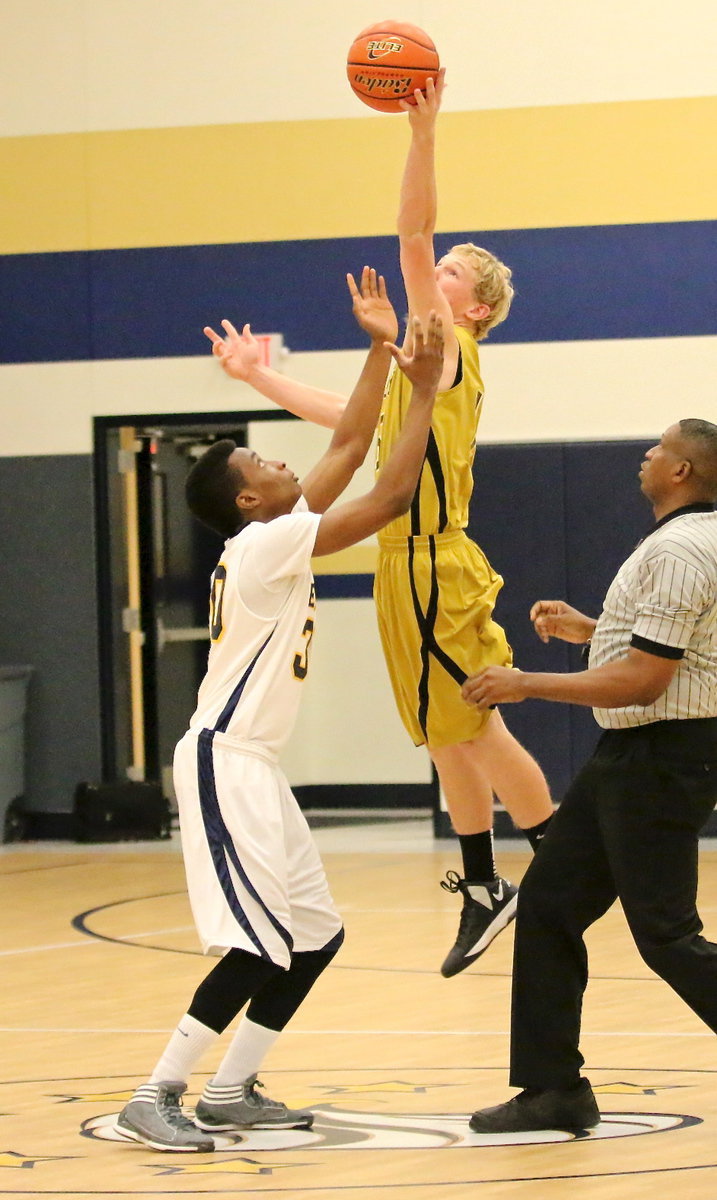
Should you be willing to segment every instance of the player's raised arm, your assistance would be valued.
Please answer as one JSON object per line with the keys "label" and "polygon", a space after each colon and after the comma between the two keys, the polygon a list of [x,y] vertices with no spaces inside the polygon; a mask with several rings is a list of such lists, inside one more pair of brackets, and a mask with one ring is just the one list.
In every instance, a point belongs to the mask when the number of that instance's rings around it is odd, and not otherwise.
{"label": "player's raised arm", "polygon": [[290,378],[261,363],[258,343],[251,333],[250,324],[244,324],[241,334],[230,321],[225,319],[221,322],[224,333],[223,337],[210,326],[204,327],[204,333],[212,343],[212,352],[228,376],[247,383],[256,391],[292,414],[328,428],[336,428],[346,404],[346,396],[312,387]]}
{"label": "player's raised arm", "polygon": [[358,467],[363,463],[372,441],[376,426],[391,358],[388,344],[395,341],[398,331],[398,322],[392,305],[388,297],[383,276],[377,275],[374,269],[364,266],[359,285],[350,273],[347,278],[354,314],[358,322],[371,338],[371,345],[364,367],[335,431],[327,451],[302,482],[302,490],[310,508],[316,512],[324,512],[344,490]]}
{"label": "player's raised arm", "polygon": [[441,387],[449,386],[454,376],[458,353],[457,339],[453,330],[453,317],[449,303],[437,283],[433,240],[437,215],[437,196],[435,162],[436,123],[443,91],[445,72],[441,69],[435,82],[430,79],[426,82],[425,94],[417,88],[412,103],[402,102],[402,108],[407,112],[411,131],[411,140],[405,164],[401,187],[397,225],[399,239],[401,267],[411,313],[425,322],[430,311],[435,310],[443,319],[445,335],[444,374]]}
{"label": "player's raised arm", "polygon": [[412,320],[412,353],[408,354],[394,345],[390,345],[390,352],[413,385],[411,400],[396,444],[370,492],[356,500],[348,502],[326,512],[321,519],[314,550],[314,555],[326,555],[353,545],[382,528],[409,508],[417,486],[424,458],[435,398],[442,371],[443,357],[443,330],[441,318],[431,312],[425,332],[417,317]]}

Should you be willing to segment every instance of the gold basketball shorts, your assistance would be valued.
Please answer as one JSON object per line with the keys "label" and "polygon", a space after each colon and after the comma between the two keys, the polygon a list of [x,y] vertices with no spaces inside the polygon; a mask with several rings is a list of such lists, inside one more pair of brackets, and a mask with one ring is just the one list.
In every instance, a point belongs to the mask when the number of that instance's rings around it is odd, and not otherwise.
{"label": "gold basketball shorts", "polygon": [[381,641],[399,714],[414,744],[437,748],[470,740],[481,731],[491,713],[468,705],[461,697],[461,686],[467,677],[490,665],[512,666],[512,652],[502,627],[493,620],[493,608],[504,579],[494,571],[482,551],[461,529],[441,534],[406,537],[381,536],[374,591]]}

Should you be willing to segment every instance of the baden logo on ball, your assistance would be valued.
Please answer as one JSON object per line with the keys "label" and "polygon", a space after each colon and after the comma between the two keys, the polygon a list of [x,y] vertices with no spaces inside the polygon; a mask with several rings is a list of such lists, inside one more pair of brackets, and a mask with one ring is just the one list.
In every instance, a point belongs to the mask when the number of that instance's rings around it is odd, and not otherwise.
{"label": "baden logo on ball", "polygon": [[392,21],[385,22],[365,28],[352,43],[347,60],[347,75],[352,89],[361,101],[370,107],[383,112],[401,112],[400,101],[410,101],[417,88],[424,90],[428,78],[436,78],[440,67],[439,58],[435,45],[425,31],[411,24]]}

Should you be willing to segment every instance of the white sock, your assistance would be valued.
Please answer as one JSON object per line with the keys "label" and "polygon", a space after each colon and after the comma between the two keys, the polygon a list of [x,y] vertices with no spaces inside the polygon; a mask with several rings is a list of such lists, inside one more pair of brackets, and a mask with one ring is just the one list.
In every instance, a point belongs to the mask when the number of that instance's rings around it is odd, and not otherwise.
{"label": "white sock", "polygon": [[257,1024],[247,1018],[243,1017],[211,1083],[215,1085],[224,1086],[240,1083],[257,1073],[265,1056],[279,1036],[279,1032]]}
{"label": "white sock", "polygon": [[181,1019],[151,1075],[149,1082],[153,1083],[164,1082],[187,1082],[192,1070],[202,1055],[218,1039],[219,1034],[186,1013]]}

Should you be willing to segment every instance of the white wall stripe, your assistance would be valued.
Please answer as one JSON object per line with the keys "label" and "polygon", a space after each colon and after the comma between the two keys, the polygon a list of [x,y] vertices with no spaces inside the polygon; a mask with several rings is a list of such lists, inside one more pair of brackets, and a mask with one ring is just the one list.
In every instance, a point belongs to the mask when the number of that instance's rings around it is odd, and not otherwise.
{"label": "white wall stripe", "polygon": [[[479,433],[479,443],[655,438],[680,416],[714,416],[714,380],[717,376],[717,336],[496,345],[487,344],[480,350],[487,396]],[[245,385],[226,379],[209,355],[202,357],[11,365],[0,366],[0,422],[3,428],[1,456],[80,454],[92,452],[92,417],[132,413],[232,412],[273,407]],[[286,362],[286,374],[319,387],[349,393],[366,358],[362,350],[292,354]],[[300,474],[327,445],[328,431],[294,425],[263,427],[262,438],[280,437],[287,459],[295,442],[296,458],[289,459]]]}
{"label": "white wall stripe", "polygon": [[[362,28],[386,15],[382,5],[364,0],[341,6],[329,0],[278,1],[272,5],[230,0],[222,14],[231,36],[218,36],[216,24],[194,0],[153,0],[149,21],[146,0],[37,0],[31,5],[3,6],[3,69],[0,73],[0,135],[12,136],[99,129],[152,128],[179,125],[352,117],[360,120],[373,114],[351,95],[343,69],[349,44]],[[499,5],[473,5],[447,0],[438,9],[432,0],[395,0],[390,16],[422,26],[433,36],[450,74],[445,109],[457,110],[708,95],[714,92],[717,39],[714,0],[681,0],[677,16],[673,5],[646,0],[603,0],[597,10],[592,0],[505,0]]]}

